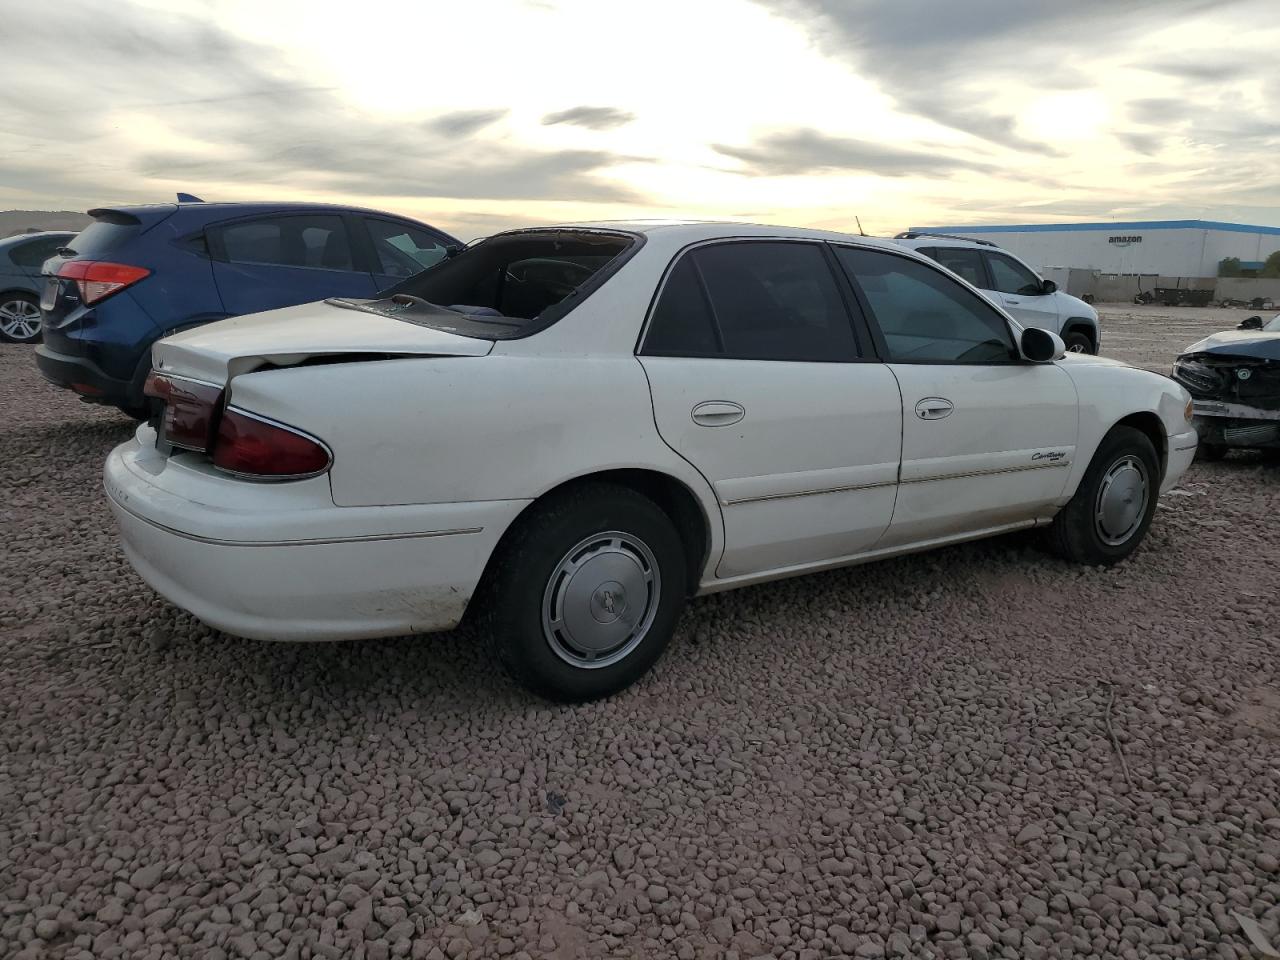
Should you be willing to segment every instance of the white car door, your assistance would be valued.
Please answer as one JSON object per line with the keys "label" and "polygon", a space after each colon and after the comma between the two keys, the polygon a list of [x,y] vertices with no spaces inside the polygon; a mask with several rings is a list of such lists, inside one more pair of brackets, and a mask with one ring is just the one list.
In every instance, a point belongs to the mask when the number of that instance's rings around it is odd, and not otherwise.
{"label": "white car door", "polygon": [[725,523],[725,547],[716,574],[723,579],[839,559],[869,550],[883,536],[892,516],[901,449],[901,397],[893,374],[871,356],[868,334],[849,313],[850,292],[823,244],[797,241],[741,241],[715,242],[686,250],[672,263],[650,316],[639,356],[651,386],[655,419],[664,441],[702,472],[715,490]]}
{"label": "white car door", "polygon": [[995,292],[1005,309],[1021,324],[1045,329],[1055,333],[1060,333],[1062,319],[1059,313],[1057,298],[1050,293],[1045,293],[1042,280],[1027,267],[1006,254],[984,251]]}
{"label": "white car door", "polygon": [[854,281],[904,399],[900,486],[891,525],[879,546],[890,547],[1023,524],[1052,515],[1052,503],[1063,493],[1075,451],[1078,426],[1078,400],[1073,381],[1057,364],[1033,364],[1020,360],[1008,322],[986,301],[929,264],[902,255],[856,247],[836,247],[838,259]]}

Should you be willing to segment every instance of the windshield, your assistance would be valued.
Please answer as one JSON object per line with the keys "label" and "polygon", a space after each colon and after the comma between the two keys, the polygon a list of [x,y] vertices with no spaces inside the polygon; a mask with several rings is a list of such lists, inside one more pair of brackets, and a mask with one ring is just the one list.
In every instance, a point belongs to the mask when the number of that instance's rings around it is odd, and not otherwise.
{"label": "windshield", "polygon": [[512,232],[487,239],[383,292],[378,300],[340,303],[414,323],[465,335],[496,339],[514,339],[539,331],[564,316],[612,273],[625,254],[641,241],[635,235],[604,231],[555,229]]}
{"label": "windshield", "polygon": [[1263,330],[1270,332],[1280,332],[1280,314],[1278,314],[1263,326]]}

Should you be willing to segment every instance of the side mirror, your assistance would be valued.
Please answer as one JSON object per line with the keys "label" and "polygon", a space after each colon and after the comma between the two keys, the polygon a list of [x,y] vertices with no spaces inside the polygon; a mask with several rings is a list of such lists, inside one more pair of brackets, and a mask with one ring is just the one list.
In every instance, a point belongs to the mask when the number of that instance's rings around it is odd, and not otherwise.
{"label": "side mirror", "polygon": [[1260,330],[1263,326],[1262,317],[1255,315],[1247,318],[1239,324],[1237,329],[1244,330]]}
{"label": "side mirror", "polygon": [[1020,350],[1024,359],[1036,363],[1047,363],[1062,359],[1066,352],[1065,342],[1056,334],[1038,327],[1027,327],[1022,332],[1020,339]]}
{"label": "side mirror", "polygon": [[1055,281],[1049,280],[1042,280],[1041,295],[1048,295],[1057,291],[1057,286]]}

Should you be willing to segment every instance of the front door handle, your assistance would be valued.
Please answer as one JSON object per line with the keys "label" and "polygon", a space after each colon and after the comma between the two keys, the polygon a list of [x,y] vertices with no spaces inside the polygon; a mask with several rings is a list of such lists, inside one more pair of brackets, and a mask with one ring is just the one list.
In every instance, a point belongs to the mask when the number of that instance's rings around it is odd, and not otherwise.
{"label": "front door handle", "polygon": [[923,420],[939,420],[949,416],[954,409],[953,403],[945,398],[929,397],[921,400],[915,406],[915,412],[917,417]]}
{"label": "front door handle", "polygon": [[694,422],[702,426],[715,427],[726,426],[736,424],[745,417],[745,408],[740,404],[730,401],[707,401],[695,405],[691,412],[691,416]]}
{"label": "front door handle", "polygon": [[1011,305],[1018,305],[1021,301],[1005,297],[1005,303]]}

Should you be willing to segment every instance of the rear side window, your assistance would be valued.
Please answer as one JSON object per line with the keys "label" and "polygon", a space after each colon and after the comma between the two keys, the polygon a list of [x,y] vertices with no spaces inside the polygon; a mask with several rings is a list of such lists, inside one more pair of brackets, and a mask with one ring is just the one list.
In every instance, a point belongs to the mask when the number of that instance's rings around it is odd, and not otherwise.
{"label": "rear side window", "polygon": [[426,231],[395,222],[366,217],[365,222],[379,262],[379,272],[386,276],[407,278],[445,259],[448,251],[444,242]]}
{"label": "rear side window", "polygon": [[930,257],[977,288],[984,289],[988,288],[988,282],[983,268],[981,255],[978,251],[970,249],[941,247],[930,249],[927,253]]}
{"label": "rear side window", "polygon": [[858,359],[859,353],[850,316],[822,250],[818,245],[795,242],[754,241],[726,243],[697,248],[683,255],[671,272],[654,309],[643,352],[650,355],[705,356],[755,360],[831,362]]}
{"label": "rear side window", "polygon": [[648,355],[665,356],[723,356],[723,346],[691,254],[681,258],[668,276],[660,298],[654,309],[643,352]]}
{"label": "rear side window", "polygon": [[346,227],[342,217],[331,215],[301,215],[238,222],[221,227],[216,231],[224,259],[239,263],[352,271],[354,266]]}
{"label": "rear side window", "polygon": [[58,248],[68,243],[69,237],[53,237],[51,238],[40,238],[21,244],[17,245],[10,250],[9,257],[15,265],[30,268],[39,268],[44,261],[55,255]]}
{"label": "rear side window", "polygon": [[983,298],[937,270],[905,256],[851,247],[836,247],[837,258],[866,298],[874,320],[883,334],[891,361],[927,363],[1004,363],[1018,360],[1007,322]]}
{"label": "rear side window", "polygon": [[1031,296],[1040,295],[1042,288],[1041,282],[1038,277],[1022,264],[1006,256],[992,253],[986,255],[992,276],[994,289],[1003,293]]}

